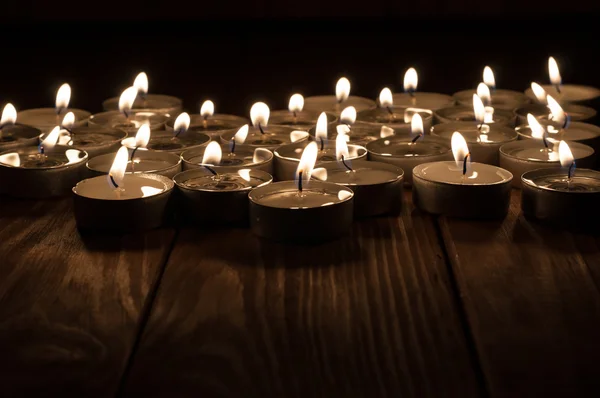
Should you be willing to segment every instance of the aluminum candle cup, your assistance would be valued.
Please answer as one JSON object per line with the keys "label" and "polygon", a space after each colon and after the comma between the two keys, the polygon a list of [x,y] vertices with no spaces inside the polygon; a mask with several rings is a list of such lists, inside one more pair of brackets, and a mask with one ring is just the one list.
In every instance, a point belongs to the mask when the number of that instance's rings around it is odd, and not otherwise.
{"label": "aluminum candle cup", "polygon": [[455,131],[460,132],[463,136],[468,144],[471,155],[480,163],[495,165],[499,165],[499,147],[507,143],[517,140],[518,136],[514,129],[503,125],[483,125],[480,132],[476,124],[469,122],[454,122],[435,125],[431,130],[431,134],[447,140],[449,144],[452,136]]}
{"label": "aluminum candle cup", "polygon": [[[404,108],[392,107],[392,114],[386,108],[379,108],[357,112],[357,121],[365,123],[371,123],[380,126],[384,125],[393,128],[399,134],[410,134],[411,126],[410,120],[406,119],[406,109]],[[415,109],[415,111],[408,110],[408,117],[411,119],[413,114],[417,113],[422,116],[424,130],[427,131],[431,128],[433,117],[430,111],[423,109]]]}
{"label": "aluminum candle cup", "polygon": [[[103,154],[116,152],[121,147],[121,141],[127,137],[127,133],[121,130],[112,129],[108,129],[101,127],[91,126],[83,126],[70,129],[70,137],[71,141],[68,145],[77,149],[82,150],[87,152],[90,159]],[[46,135],[42,135],[39,139],[43,140]]]}
{"label": "aluminum candle cup", "polygon": [[42,132],[38,129],[30,126],[18,124],[4,126],[0,131],[0,153],[21,147],[32,146],[39,144],[39,137]]}
{"label": "aluminum candle cup", "polygon": [[[205,119],[201,114],[190,114],[190,124],[187,130],[189,132],[197,132],[206,134],[213,140],[218,140],[221,134],[227,131],[233,130],[237,132],[238,129],[245,124],[249,123],[247,119],[238,116],[225,114],[216,114],[209,116]],[[165,130],[173,133],[175,118],[172,118],[167,121]]]}
{"label": "aluminum candle cup", "polygon": [[[133,103],[132,110],[137,111],[143,110],[161,114],[167,114],[172,115],[180,113],[182,108],[182,100],[176,97],[166,95],[154,94],[147,94],[143,96],[138,95]],[[102,104],[104,111],[119,111],[119,96],[105,100]]]}
{"label": "aluminum candle cup", "polygon": [[402,206],[403,184],[403,170],[391,164],[361,160],[346,163],[351,166],[352,172],[337,162],[332,162],[319,166],[325,169],[327,173],[318,173],[313,170],[313,178],[346,186],[354,192],[354,211],[355,217],[366,217],[387,214],[398,214]]}
{"label": "aluminum candle cup", "polygon": [[[520,140],[500,146],[500,167],[509,171],[517,177],[513,181],[513,186],[517,188],[521,188],[521,176],[526,172],[538,169],[549,168],[555,168],[560,165],[558,151],[552,148],[545,148],[541,140]],[[568,142],[569,146],[578,166],[586,168],[593,167],[595,160],[594,150],[589,146],[574,142]],[[548,146],[552,147],[551,142]]]}
{"label": "aluminum candle cup", "polygon": [[[291,127],[297,130],[303,130],[305,131],[315,126],[320,113],[311,111],[301,111],[293,113],[287,110],[272,111],[268,122],[272,125],[281,125]],[[331,113],[326,113],[328,123],[333,123],[337,121],[338,117]]]}
{"label": "aluminum candle cup", "polygon": [[451,96],[444,94],[424,92],[414,92],[412,96],[407,93],[396,93],[392,95],[394,105],[400,107],[414,107],[426,109],[433,111],[443,108],[454,106],[455,102]]}
{"label": "aluminum candle cup", "polygon": [[342,110],[347,107],[352,106],[356,109],[357,112],[368,109],[376,108],[376,102],[370,99],[357,96],[350,96],[343,102],[339,103],[335,95],[328,95],[324,96],[316,96],[306,97],[304,100],[304,111],[309,111],[318,113],[323,112],[327,112],[339,117]]}
{"label": "aluminum candle cup", "polygon": [[[256,127],[250,127],[248,134],[245,140],[244,145],[256,148],[265,148],[271,150],[278,148],[279,146],[288,144],[292,142],[291,140],[290,133],[295,130],[291,127],[285,126],[270,125],[263,128],[264,134]],[[237,131],[227,131],[221,135],[221,143],[228,144],[231,142]]]}
{"label": "aluminum candle cup", "polygon": [[[539,122],[549,122],[550,111],[546,105],[540,104],[527,104],[515,110],[517,118],[517,125],[527,124],[527,114],[532,114]],[[563,110],[567,113],[572,121],[580,121],[580,122],[593,120],[596,116],[597,113],[595,109],[581,105],[568,103],[561,106]]]}
{"label": "aluminum candle cup", "polygon": [[278,241],[294,243],[315,243],[337,239],[350,231],[353,218],[353,192],[346,187],[328,182],[310,181],[300,193],[294,181],[285,181],[269,184],[255,189],[249,193],[250,207],[250,223],[252,231],[260,237]]}
{"label": "aluminum candle cup", "polygon": [[[388,126],[381,126],[376,124],[356,122],[351,127],[348,133],[349,143],[362,146],[366,146],[370,142],[374,141],[381,138],[384,138],[396,135],[396,133],[400,134],[400,132],[395,129]],[[314,130],[310,134],[314,136]]]}
{"label": "aluminum candle cup", "polygon": [[521,204],[522,210],[525,215],[551,224],[580,229],[592,228],[594,232],[598,230],[598,219],[600,219],[600,173],[589,169],[576,169],[570,181],[567,177],[568,170],[564,168],[549,168],[525,172],[522,177],[522,200]]}
{"label": "aluminum candle cup", "polygon": [[107,231],[135,231],[156,228],[162,225],[168,215],[169,200],[174,186],[172,179],[160,175],[141,173],[137,174],[125,174],[122,191],[118,194],[110,187],[106,176],[93,177],[79,182],[72,189],[74,201],[74,212],[77,226],[80,230]]}
{"label": "aluminum candle cup", "polygon": [[[181,158],[176,154],[168,152],[161,152],[138,149],[134,155],[133,162],[131,158],[127,165],[126,174],[158,174],[172,179],[177,173],[181,172]],[[87,162],[87,167],[91,175],[95,176],[108,174],[115,158],[115,153],[111,153],[98,156],[92,159]],[[133,150],[129,149],[129,157]]]}
{"label": "aluminum candle cup", "polygon": [[413,203],[419,208],[429,213],[461,218],[480,219],[496,219],[505,217],[508,211],[510,200],[512,174],[508,171],[495,166],[478,163],[471,163],[470,165],[473,175],[469,177],[462,175],[462,167],[458,167],[454,161],[427,163],[416,166],[413,171]]}
{"label": "aluminum candle cup", "polygon": [[[439,123],[458,122],[469,122],[476,123],[476,120],[473,107],[456,106],[456,107],[440,109],[435,112],[435,117]],[[511,127],[515,126],[516,117],[513,111],[508,111],[500,109],[495,109],[493,117],[494,124],[502,124]]]}
{"label": "aluminum candle cup", "polygon": [[86,125],[91,114],[87,111],[79,109],[75,109],[69,108],[58,115],[55,108],[39,108],[35,109],[31,109],[18,112],[17,117],[19,123],[37,128],[43,133],[50,132],[55,126],[60,125],[64,117],[67,112],[73,112],[75,117],[74,127],[82,126]]}
{"label": "aluminum candle cup", "polygon": [[[244,145],[235,145],[235,149],[232,154],[230,150],[230,145],[221,144],[222,155],[219,163],[212,162],[211,168],[219,173],[227,171],[229,172],[244,169],[252,169],[261,170],[269,174],[273,174],[273,153],[268,150],[260,148],[255,148]],[[187,170],[199,168],[203,168],[203,158],[207,147],[201,147],[199,148],[191,149],[183,152],[181,156],[183,163],[183,170]]]}
{"label": "aluminum candle cup", "polygon": [[248,194],[252,189],[272,183],[272,176],[262,170],[250,169],[244,169],[236,171],[220,172],[215,176],[205,168],[196,168],[177,174],[174,179],[178,193],[177,197],[182,218],[190,218],[197,223],[220,224],[248,224],[249,217],[248,212]]}
{"label": "aluminum candle cup", "polygon": [[367,144],[368,156],[369,160],[374,161],[382,162],[394,165],[400,168],[404,171],[404,182],[408,185],[412,184],[413,179],[412,174],[414,168],[418,165],[424,163],[449,160],[453,159],[450,143],[447,140],[436,137],[425,135],[413,143],[411,137],[398,137],[398,136],[380,139]]}
{"label": "aluminum candle cup", "polygon": [[[571,122],[568,127],[564,129],[551,122],[547,122],[542,125],[548,132],[548,137],[558,141],[562,140],[578,142],[592,147],[597,152],[600,148],[600,127],[591,124],[579,122]],[[533,139],[531,129],[528,125],[522,125],[515,129],[518,134],[520,139]],[[554,126],[554,129],[548,129],[550,125]]]}
{"label": "aluminum candle cup", "polygon": [[87,153],[73,148],[57,145],[51,150],[47,150],[44,155],[39,154],[37,147],[29,147],[19,148],[0,154],[0,193],[10,196],[22,198],[42,198],[60,196],[68,194],[73,186],[85,176],[86,169],[85,164],[88,158]]}
{"label": "aluminum candle cup", "polygon": [[[551,96],[560,103],[579,102],[585,102],[592,101],[600,97],[600,89],[589,86],[569,84],[560,85],[560,94],[554,85],[541,85],[547,94]],[[525,95],[531,99],[536,100],[536,97],[531,88],[525,89]]]}
{"label": "aluminum candle cup", "polygon": [[210,140],[209,136],[205,134],[193,131],[187,131],[176,136],[165,132],[156,134],[152,134],[148,143],[147,148],[151,150],[169,152],[180,154],[186,150],[206,146]]}
{"label": "aluminum candle cup", "polygon": [[110,111],[106,112],[100,113],[91,116],[88,122],[90,126],[101,126],[107,128],[123,130],[132,136],[134,136],[142,124],[149,123],[151,131],[164,130],[165,122],[168,120],[168,116],[152,111],[131,111],[130,114],[129,121],[120,111]]}
{"label": "aluminum candle cup", "polygon": [[[279,147],[274,151],[275,157],[275,179],[278,181],[294,180],[296,171],[303,151],[310,141],[304,141]],[[328,140],[323,143],[323,146],[319,143],[320,148],[318,153],[315,167],[320,167],[323,163],[337,161],[335,140]],[[366,159],[367,151],[365,147],[351,144],[348,147],[349,156],[347,160],[353,161],[355,160]]]}
{"label": "aluminum candle cup", "polygon": [[[500,89],[490,90],[491,98],[491,106],[498,110],[512,111],[530,102],[530,99],[522,93],[517,91]],[[460,91],[454,94],[453,97],[460,106],[469,107],[473,107],[473,95],[477,94],[477,90],[466,90]]]}

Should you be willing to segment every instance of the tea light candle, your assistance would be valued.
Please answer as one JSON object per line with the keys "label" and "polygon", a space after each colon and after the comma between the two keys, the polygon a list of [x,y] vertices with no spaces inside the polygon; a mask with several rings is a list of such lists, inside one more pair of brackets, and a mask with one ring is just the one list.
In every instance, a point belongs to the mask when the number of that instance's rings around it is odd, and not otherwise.
{"label": "tea light candle", "polygon": [[[541,121],[550,121],[552,118],[552,114],[548,105],[549,101],[558,103],[553,97],[548,95],[544,89],[538,84],[532,81],[531,86],[532,92],[535,96],[538,102],[539,103],[525,105],[515,110],[518,125],[527,123],[527,114],[531,113],[537,119]],[[563,103],[562,108],[569,116],[572,121],[587,121],[595,119],[597,113],[595,109],[582,105],[570,103]]]}
{"label": "tea light candle", "polygon": [[[568,126],[564,128],[556,123],[550,122],[541,122],[542,126],[546,129],[548,137],[555,141],[563,140],[577,142],[590,146],[596,150],[600,149],[600,127],[591,124],[579,122],[571,122]],[[532,128],[528,125],[522,125],[515,129],[520,139],[530,139],[535,138],[532,134]]]}
{"label": "tea light candle", "polygon": [[0,122],[0,152],[8,151],[16,148],[38,144],[41,131],[33,127],[19,124],[16,124],[17,114],[15,107],[9,103],[4,106]]}
{"label": "tea light candle", "polygon": [[416,166],[413,171],[413,203],[420,209],[430,213],[462,218],[481,219],[492,219],[505,217],[508,211],[510,200],[512,174],[508,171],[498,167],[480,163],[472,163],[467,143],[460,133],[455,133],[452,138],[452,148],[455,161],[451,161],[427,163]]}
{"label": "tea light candle", "polygon": [[404,108],[409,107],[419,108],[434,111],[443,108],[454,106],[455,102],[453,98],[448,95],[444,94],[425,92],[417,92],[418,80],[418,75],[415,69],[411,67],[405,72],[403,84],[404,89],[404,93],[399,93],[393,94],[393,101],[396,106]]}
{"label": "tea light candle", "polygon": [[[274,151],[275,157],[275,178],[279,181],[288,180],[292,180],[295,174],[303,152],[309,142],[305,140],[293,144],[281,146]],[[318,145],[316,162],[318,166],[325,162],[337,161],[338,157],[338,153],[341,148],[338,147],[339,140],[331,140],[327,138],[326,132],[327,126],[325,118],[322,116],[317,124],[317,128],[315,140]],[[354,160],[366,158],[367,153],[366,148],[358,145],[351,144],[347,145],[349,154],[348,160]],[[347,139],[347,136],[341,135],[344,139],[344,144]]]}
{"label": "tea light candle", "polygon": [[66,195],[75,183],[83,178],[85,171],[85,163],[88,158],[87,153],[69,147],[54,145],[59,136],[59,128],[56,127],[52,135],[37,147],[28,147],[16,148],[10,151],[0,154],[0,193],[18,198],[42,198]]}
{"label": "tea light candle", "polygon": [[589,169],[576,169],[574,158],[567,143],[562,140],[559,145],[559,158],[561,167],[534,170],[524,173],[522,177],[522,210],[525,215],[548,223],[581,229],[592,228],[593,231],[597,231],[597,221],[600,216],[600,209],[598,205],[600,198],[600,173]]}
{"label": "tea light candle", "polygon": [[304,105],[304,110],[318,113],[323,112],[328,112],[338,116],[345,107],[352,106],[358,111],[375,108],[376,106],[375,101],[366,98],[350,95],[350,83],[348,79],[343,77],[338,80],[336,87],[336,95],[318,96],[312,96],[305,98]]}
{"label": "tea light candle", "polygon": [[[476,122],[476,117],[474,109],[462,106],[455,106],[455,107],[439,109],[435,113],[435,117],[439,123],[458,122]],[[493,115],[487,124],[502,124],[510,127],[514,127],[516,118],[514,112],[500,109],[494,109]]]}
{"label": "tea light candle", "polygon": [[[140,148],[133,153],[134,149],[129,149],[129,159],[126,166],[126,174],[158,174],[172,179],[177,173],[181,172],[182,168],[180,156],[174,153],[145,150]],[[101,175],[105,175],[109,172],[115,157],[115,153],[98,155],[87,162],[87,167],[93,176]]]}
{"label": "tea light candle", "polygon": [[207,168],[203,167],[187,170],[175,176],[174,181],[177,187],[179,207],[182,211],[182,219],[190,219],[198,223],[205,224],[248,224],[248,194],[252,189],[272,183],[272,176],[265,171],[254,169],[243,169],[227,171],[219,171],[215,174],[216,168],[211,166]]}
{"label": "tea light candle", "polygon": [[[318,112],[303,110],[304,106],[304,97],[300,94],[293,94],[290,98],[287,112],[286,110],[275,111],[271,113],[270,118],[271,125],[282,125],[292,127],[296,129],[308,129],[315,126],[320,113]],[[333,123],[338,120],[337,116],[331,113],[326,113],[328,121],[328,123]]]}
{"label": "tea light candle", "polygon": [[311,174],[318,155],[319,149],[317,143],[312,142],[306,146],[297,168],[295,181],[287,181],[274,183],[257,188],[250,192],[249,196],[250,204],[250,223],[252,231],[257,235],[264,238],[295,243],[314,242],[320,242],[338,238],[347,233],[350,229],[353,218],[353,191],[341,185],[326,182],[310,181]]}
{"label": "tea light candle", "polygon": [[496,87],[495,77],[492,69],[486,65],[483,72],[483,81],[476,90],[465,90],[455,93],[453,97],[459,105],[469,107],[471,103],[473,95],[478,94],[487,106],[492,106],[496,109],[510,111],[520,107],[530,102],[530,99],[522,93],[514,90],[498,89]]}
{"label": "tea light candle", "polygon": [[[528,117],[530,127],[532,131],[532,136],[536,140],[521,140],[506,144],[500,147],[500,166],[508,170],[516,176],[520,177],[527,171],[544,168],[554,168],[558,166],[559,162],[559,155],[556,146],[558,142],[552,139],[549,139],[546,131],[533,116]],[[595,161],[593,148],[583,144],[572,142],[570,146],[575,159],[582,167],[592,167]],[[521,179],[518,178],[513,181],[513,185],[519,189],[521,185]]]}
{"label": "tea light candle", "polygon": [[[176,97],[166,95],[154,94],[148,94],[148,88],[149,86],[147,74],[141,71],[136,77],[133,84],[136,90],[136,96],[132,104],[132,110],[139,110],[150,111],[153,113],[170,115],[180,113],[182,108],[182,100]],[[119,110],[119,96],[105,100],[102,105],[105,111],[115,111]]]}
{"label": "tea light candle", "polygon": [[[254,148],[239,144],[234,140],[231,144],[227,145],[212,141],[205,147],[197,148],[188,150],[182,153],[182,157],[184,170],[202,167],[206,164],[210,164],[212,169],[218,172],[226,171],[235,171],[241,169],[259,169],[271,174],[273,170],[273,153],[267,149],[261,148]],[[241,130],[241,136],[249,130],[243,126]],[[237,133],[239,142],[243,142],[243,136],[239,137],[240,133]]]}
{"label": "tea light candle", "polygon": [[351,189],[354,193],[354,211],[355,217],[366,217],[387,214],[398,214],[402,206],[403,184],[403,170],[391,164],[361,160],[351,161],[341,156],[337,163],[331,162],[324,164],[318,169],[314,169],[312,175],[315,179],[343,185]]}
{"label": "tea light candle", "polygon": [[[562,79],[558,65],[556,61],[553,57],[549,57],[548,64],[549,75],[551,84],[541,86],[545,91],[560,103],[573,102],[585,102],[594,100],[600,96],[600,89],[589,86],[569,84],[564,86],[562,83]],[[530,87],[524,92],[530,99],[536,99],[536,95]]]}
{"label": "tea light candle", "polygon": [[411,122],[412,128],[412,136],[392,136],[371,142],[366,145],[369,160],[387,163],[394,165],[404,170],[404,182],[408,185],[412,184],[412,172],[415,166],[424,163],[447,160],[452,160],[451,147],[447,140],[429,135],[425,135],[424,132],[421,119],[419,115],[415,115]]}
{"label": "tea light candle", "polygon": [[[238,116],[226,114],[214,114],[215,107],[213,102],[209,100],[203,102],[199,114],[191,114],[188,131],[194,131],[203,133],[211,137],[211,140],[218,140],[221,134],[230,130],[236,130],[245,124],[247,124],[247,119]],[[171,133],[174,129],[175,119],[172,118],[167,121],[165,130]]]}
{"label": "tea light candle", "polygon": [[[348,143],[355,144],[355,145],[364,146],[368,143],[379,139],[393,136],[396,134],[396,130],[386,125],[382,125],[358,122],[351,125],[351,127],[343,124],[334,126],[338,134],[344,134],[348,139]],[[329,133],[331,125],[328,125],[328,137],[333,136],[333,133]],[[314,131],[311,130],[312,134],[309,131],[309,134],[314,135]]]}
{"label": "tea light candle", "polygon": [[[252,122],[252,126],[249,130],[244,143],[245,144],[252,147],[260,147],[272,150],[282,145],[293,142],[290,134],[294,129],[287,126],[268,126],[270,111],[268,106],[262,102],[257,102],[251,107],[250,116]],[[221,135],[221,142],[227,144],[231,142],[237,132],[229,130]]]}
{"label": "tea light candle", "polygon": [[188,114],[184,112],[178,116],[174,124],[174,129],[172,133],[165,132],[152,135],[148,143],[147,148],[151,150],[171,152],[179,154],[188,149],[196,148],[206,146],[210,140],[208,135],[195,131],[189,131],[188,129],[190,121],[190,118]]}
{"label": "tea light candle", "polygon": [[79,182],[72,188],[74,201],[74,211],[77,227],[81,230],[129,231],[151,229],[161,226],[168,214],[167,207],[174,185],[171,179],[160,175],[143,173],[131,174],[125,174],[129,156],[127,148],[121,147],[117,153],[108,175],[90,178]]}
{"label": "tea light candle", "polygon": [[66,82],[58,89],[56,97],[55,108],[39,108],[26,110],[18,112],[18,120],[23,124],[35,127],[43,133],[50,132],[55,126],[60,125],[63,116],[69,111],[73,113],[77,122],[74,125],[81,126],[85,124],[90,116],[90,112],[78,109],[68,108],[71,95],[71,88]]}

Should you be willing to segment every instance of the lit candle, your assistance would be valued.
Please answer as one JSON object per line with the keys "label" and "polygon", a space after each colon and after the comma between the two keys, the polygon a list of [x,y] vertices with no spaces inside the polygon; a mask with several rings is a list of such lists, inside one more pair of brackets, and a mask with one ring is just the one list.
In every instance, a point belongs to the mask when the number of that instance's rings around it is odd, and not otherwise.
{"label": "lit candle", "polygon": [[484,84],[480,84],[477,92],[471,94],[470,103],[470,107],[464,106],[458,106],[440,109],[435,112],[435,116],[439,123],[464,122],[476,122],[478,112],[482,112],[484,120],[486,124],[501,124],[514,127],[516,118],[514,112],[501,109],[496,109],[491,106],[491,95],[488,87]]}
{"label": "lit candle", "polygon": [[[549,57],[548,62],[548,69],[550,81],[551,84],[540,86],[560,103],[573,102],[581,102],[592,101],[600,96],[600,89],[590,86],[570,84],[562,84],[562,79],[557,61],[553,57]],[[532,99],[536,99],[536,95],[530,87],[525,92],[526,95]]]}
{"label": "lit candle", "polygon": [[481,94],[481,88],[483,84],[488,90],[489,101],[484,101],[486,106],[492,106],[496,109],[500,110],[511,111],[524,105],[530,102],[528,98],[522,93],[514,90],[498,89],[496,87],[496,80],[492,68],[486,65],[483,72],[483,82],[478,86],[477,90],[466,90],[460,91],[454,94],[453,97],[459,105],[469,107],[471,104],[473,94]]}
{"label": "lit candle", "polygon": [[393,95],[393,101],[395,105],[402,108],[411,107],[415,107],[425,109],[432,111],[454,105],[454,100],[450,96],[443,94],[417,91],[418,83],[418,75],[416,70],[411,67],[405,72],[403,81],[404,93],[397,93]]}
{"label": "lit candle", "polygon": [[[133,86],[136,90],[136,96],[132,105],[132,109],[148,111],[153,113],[173,115],[181,112],[182,107],[182,103],[181,99],[172,96],[156,94],[148,94],[149,84],[147,74],[144,72],[140,72],[133,81]],[[119,96],[105,100],[102,105],[105,111],[114,111],[119,110]]]}
{"label": "lit candle", "polygon": [[18,120],[23,124],[35,127],[44,133],[50,132],[55,126],[59,125],[62,118],[68,111],[73,112],[77,120],[77,125],[84,125],[90,116],[89,112],[79,109],[69,108],[71,93],[71,87],[65,83],[58,90],[56,95],[55,108],[39,108],[26,110],[18,112]]}
{"label": "lit candle", "polygon": [[[516,188],[521,186],[521,181],[520,176],[527,171],[544,168],[553,168],[557,166],[559,162],[559,155],[557,149],[558,141],[549,137],[546,129],[532,115],[528,115],[529,126],[531,130],[531,137],[536,139],[530,140],[520,140],[500,146],[500,166],[510,171],[514,175],[518,177],[513,180],[513,184]],[[594,152],[593,148],[583,144],[572,142],[570,145],[574,156],[578,163],[585,167],[592,167],[595,161]]]}
{"label": "lit candle", "polygon": [[17,118],[17,113],[15,108],[11,103],[7,103],[3,109],[0,124],[0,153],[20,147],[35,145],[39,143],[40,130],[33,127],[20,124],[16,124]]}
{"label": "lit candle", "polygon": [[530,171],[523,174],[522,178],[522,201],[521,206],[525,215],[545,222],[578,229],[589,229],[594,232],[598,230],[597,221],[600,217],[600,208],[598,204],[600,200],[600,173],[594,170],[575,168],[575,158],[567,142],[561,141],[559,145],[559,153],[560,167],[541,169]]}
{"label": "lit candle", "polygon": [[126,172],[128,162],[130,157],[127,148],[123,147],[117,152],[108,174],[83,180],[77,183],[72,190],[74,194],[74,212],[77,225],[80,230],[94,230],[121,231],[142,230],[154,228],[161,226],[167,215],[167,207],[174,185],[172,180],[161,175],[141,173],[131,174]]}
{"label": "lit candle", "polygon": [[152,134],[147,146],[150,150],[171,152],[179,154],[188,149],[203,147],[207,145],[210,140],[209,136],[198,131],[189,131],[190,117],[185,111],[179,115],[175,121],[172,132],[160,132],[156,134]]}
{"label": "lit candle", "polygon": [[[190,122],[188,131],[196,131],[206,134],[211,137],[212,140],[218,140],[223,133],[231,130],[235,131],[248,122],[245,118],[229,114],[215,113],[215,106],[212,100],[206,100],[201,105],[199,114],[190,114]],[[172,118],[167,121],[166,126],[166,131],[173,131],[174,125],[176,119]]]}
{"label": "lit candle", "polygon": [[270,239],[297,243],[310,242],[319,242],[338,238],[349,232],[353,217],[353,191],[341,185],[325,182],[311,181],[311,174],[318,156],[319,148],[316,142],[312,142],[305,147],[296,171],[295,181],[284,181],[262,186],[251,191],[249,195],[250,205],[250,224],[253,232],[258,236]]}
{"label": "lit candle", "polygon": [[314,96],[306,97],[304,103],[304,109],[308,111],[320,113],[321,112],[328,112],[338,116],[345,107],[352,106],[358,111],[375,108],[376,106],[375,102],[367,98],[356,96],[350,96],[350,90],[351,86],[350,82],[347,78],[343,77],[336,82],[336,95]]}
{"label": "lit candle", "polygon": [[138,93],[138,88],[131,86],[124,90],[119,98],[118,105],[118,111],[108,111],[92,115],[89,119],[89,126],[101,126],[107,128],[123,130],[130,134],[134,134],[142,124],[149,124],[152,131],[158,131],[164,129],[168,116],[155,111],[142,109],[133,109],[133,105]]}
{"label": "lit candle", "polygon": [[471,162],[471,155],[465,139],[457,131],[452,138],[452,150],[455,161],[445,161],[429,163],[425,163],[415,167],[413,171],[413,203],[420,209],[430,213],[462,218],[481,219],[504,218],[509,210],[512,174],[508,171],[495,166],[479,163]]}
{"label": "lit candle", "polygon": [[[272,111],[270,118],[270,123],[273,125],[280,125],[289,126],[298,129],[309,129],[315,125],[320,112],[304,110],[304,97],[300,94],[293,94],[289,100],[288,110]],[[327,113],[328,123],[333,123],[338,120],[337,116],[331,113]]]}

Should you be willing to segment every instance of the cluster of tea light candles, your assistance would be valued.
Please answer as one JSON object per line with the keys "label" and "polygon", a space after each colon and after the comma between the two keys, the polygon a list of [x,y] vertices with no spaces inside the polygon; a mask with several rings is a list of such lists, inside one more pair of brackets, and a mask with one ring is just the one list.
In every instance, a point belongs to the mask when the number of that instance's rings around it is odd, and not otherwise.
{"label": "cluster of tea light candles", "polygon": [[595,152],[600,146],[600,127],[585,122],[595,117],[597,111],[581,103],[600,97],[600,90],[587,86],[563,85],[556,60],[548,59],[550,86],[534,84],[524,93],[496,88],[493,71],[487,66],[483,72],[483,82],[475,89],[458,92],[453,96],[418,91],[418,74],[412,67],[404,75],[404,93],[394,93],[384,87],[377,101],[350,95],[351,83],[344,77],[337,82],[335,95],[310,97],[291,95],[288,110],[271,111],[266,103],[256,102],[250,110],[250,124],[245,117],[214,113],[215,104],[205,100],[198,115],[183,112],[179,98],[148,93],[148,77],[142,72],[120,96],[103,101],[104,112],[93,115],[86,111],[69,108],[71,89],[67,83],[59,88],[55,107],[18,111],[10,103],[4,107],[0,124],[0,193],[25,198],[73,194],[77,224],[80,229],[109,230],[145,229],[160,226],[172,212],[202,225],[212,223],[249,224],[260,237],[296,242],[329,240],[347,233],[354,218],[397,213],[402,206],[403,186],[411,186],[414,205],[429,213],[476,219],[501,218],[507,214],[512,187],[522,189],[522,210],[529,216],[561,224],[576,224],[599,214],[597,202],[600,197],[600,173],[581,166],[594,167]]}

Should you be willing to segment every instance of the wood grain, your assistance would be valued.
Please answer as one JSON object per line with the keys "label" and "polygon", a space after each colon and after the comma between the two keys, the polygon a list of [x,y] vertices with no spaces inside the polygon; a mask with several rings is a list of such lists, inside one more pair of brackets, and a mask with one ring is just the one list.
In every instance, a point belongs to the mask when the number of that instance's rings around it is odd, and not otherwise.
{"label": "wood grain", "polygon": [[246,229],[206,231],[187,229],[180,233],[164,274],[150,319],[134,361],[123,396],[131,397],[288,397],[327,396],[376,397],[477,396],[478,387],[447,275],[447,269],[431,218],[411,211],[410,204],[400,217],[373,219],[356,223],[349,237],[338,241],[315,246],[282,245],[258,240]]}
{"label": "wood grain", "polygon": [[487,382],[491,397],[586,396],[597,396],[600,391],[599,365],[600,347],[600,296],[597,285],[600,262],[597,238],[576,235],[545,227],[524,219],[520,212],[520,193],[514,192],[509,215],[503,222],[482,223],[440,218],[440,224]]}
{"label": "wood grain", "polygon": [[61,200],[32,202],[0,199],[0,395],[4,397],[49,396],[105,397],[114,395],[131,351],[147,296],[152,287],[174,237],[174,231],[169,229],[131,236],[108,236],[80,237],[76,229],[71,209],[71,198]]}

